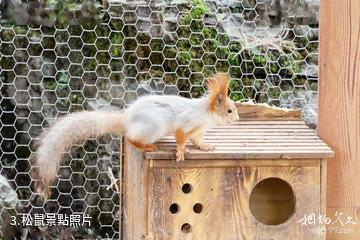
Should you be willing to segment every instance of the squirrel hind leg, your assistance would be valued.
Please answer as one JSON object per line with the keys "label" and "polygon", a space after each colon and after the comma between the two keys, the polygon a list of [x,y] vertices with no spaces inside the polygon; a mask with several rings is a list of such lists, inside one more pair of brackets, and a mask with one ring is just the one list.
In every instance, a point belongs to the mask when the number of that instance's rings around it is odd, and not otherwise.
{"label": "squirrel hind leg", "polygon": [[157,150],[159,148],[154,144],[147,144],[140,142],[142,141],[137,140],[127,139],[128,142],[137,149],[141,152],[153,152]]}

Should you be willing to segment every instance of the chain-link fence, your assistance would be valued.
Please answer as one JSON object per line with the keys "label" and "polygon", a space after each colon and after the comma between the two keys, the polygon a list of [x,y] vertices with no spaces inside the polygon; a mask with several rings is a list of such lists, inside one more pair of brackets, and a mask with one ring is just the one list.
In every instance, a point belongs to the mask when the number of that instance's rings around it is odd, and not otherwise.
{"label": "chain-link fence", "polygon": [[[234,101],[252,100],[282,107],[302,108],[303,118],[311,125],[316,125],[316,105],[318,74],[318,1],[308,0],[175,0],[157,0],[153,1],[121,1],[109,3],[105,1],[91,5],[87,2],[73,1],[68,5],[54,1],[44,1],[32,8],[20,2],[17,9],[2,5],[4,1],[0,1],[0,7],[8,7],[17,23],[12,25],[3,21],[0,27],[0,89],[1,122],[0,133],[1,179],[0,183],[1,235],[27,239],[42,236],[48,239],[93,238],[119,238],[119,221],[127,221],[121,217],[120,194],[111,184],[111,172],[117,179],[121,179],[119,152],[120,140],[117,136],[107,136],[96,139],[89,139],[75,146],[64,156],[65,160],[59,171],[59,180],[54,184],[52,197],[45,203],[34,194],[28,161],[29,154],[35,150],[34,142],[54,119],[74,111],[99,109],[120,110],[142,95],[151,94],[173,94],[191,98],[200,97],[206,93],[205,78],[217,72],[226,72],[231,76],[230,96]],[[23,213],[36,214],[54,213],[63,214],[86,213],[91,217],[91,226],[72,228],[59,226],[11,226],[11,216],[18,216]],[[52,15],[45,11],[54,5],[59,8]],[[53,16],[60,12],[65,16],[62,20]]]}

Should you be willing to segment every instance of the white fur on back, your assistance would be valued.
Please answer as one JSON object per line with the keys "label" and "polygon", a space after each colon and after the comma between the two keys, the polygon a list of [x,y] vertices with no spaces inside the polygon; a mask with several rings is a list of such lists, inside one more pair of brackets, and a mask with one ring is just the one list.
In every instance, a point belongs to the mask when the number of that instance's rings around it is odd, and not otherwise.
{"label": "white fur on back", "polygon": [[210,115],[208,107],[208,103],[206,98],[195,99],[191,99],[175,96],[147,96],[141,98],[135,102],[131,106],[126,112],[124,119],[125,136],[134,140],[140,140],[144,143],[153,143],[163,137],[174,132],[176,129],[180,128],[185,131],[189,131],[195,127],[200,126],[205,127],[210,126],[215,124]]}

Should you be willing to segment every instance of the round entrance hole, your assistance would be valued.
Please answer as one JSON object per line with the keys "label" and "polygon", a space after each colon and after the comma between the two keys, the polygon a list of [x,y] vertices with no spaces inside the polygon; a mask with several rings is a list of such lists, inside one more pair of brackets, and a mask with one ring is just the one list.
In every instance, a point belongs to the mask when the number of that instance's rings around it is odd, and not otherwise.
{"label": "round entrance hole", "polygon": [[250,195],[249,204],[250,210],[254,217],[260,222],[267,225],[278,225],[287,221],[294,214],[295,210],[295,203],[296,199],[292,188],[290,184],[283,180],[279,178],[267,178],[258,183],[253,189]]}
{"label": "round entrance hole", "polygon": [[203,207],[201,203],[196,203],[193,207],[193,211],[198,214],[200,214],[202,211]]}
{"label": "round entrance hole", "polygon": [[191,230],[191,225],[188,223],[184,223],[181,227],[181,231],[184,233],[189,233]]}
{"label": "round entrance hole", "polygon": [[192,187],[189,183],[185,183],[184,185],[183,183],[182,189],[183,193],[187,194],[191,192],[192,188]]}
{"label": "round entrance hole", "polygon": [[179,210],[179,205],[175,203],[172,203],[169,208],[169,210],[172,214],[176,214]]}

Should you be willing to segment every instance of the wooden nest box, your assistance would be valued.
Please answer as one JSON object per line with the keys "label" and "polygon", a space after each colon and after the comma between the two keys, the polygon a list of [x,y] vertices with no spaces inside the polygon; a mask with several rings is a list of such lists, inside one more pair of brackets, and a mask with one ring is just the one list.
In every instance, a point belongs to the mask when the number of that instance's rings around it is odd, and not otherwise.
{"label": "wooden nest box", "polygon": [[305,239],[324,239],[325,234],[310,228],[324,226],[303,226],[300,221],[306,215],[313,214],[317,217],[325,213],[326,181],[326,159],[332,157],[334,153],[317,135],[315,131],[308,128],[299,118],[300,114],[298,110],[286,110],[248,103],[238,104],[240,121],[228,126],[221,126],[208,130],[205,136],[205,142],[215,144],[216,150],[209,153],[194,149],[190,143],[186,144],[189,151],[185,156],[185,161],[178,164],[175,160],[175,139],[170,136],[158,142],[159,151],[143,155],[126,143],[123,159],[124,178],[123,185],[124,212],[122,222],[123,240],[145,239],[164,240],[180,239],[199,240],[243,240],[252,239],[256,240]]}

